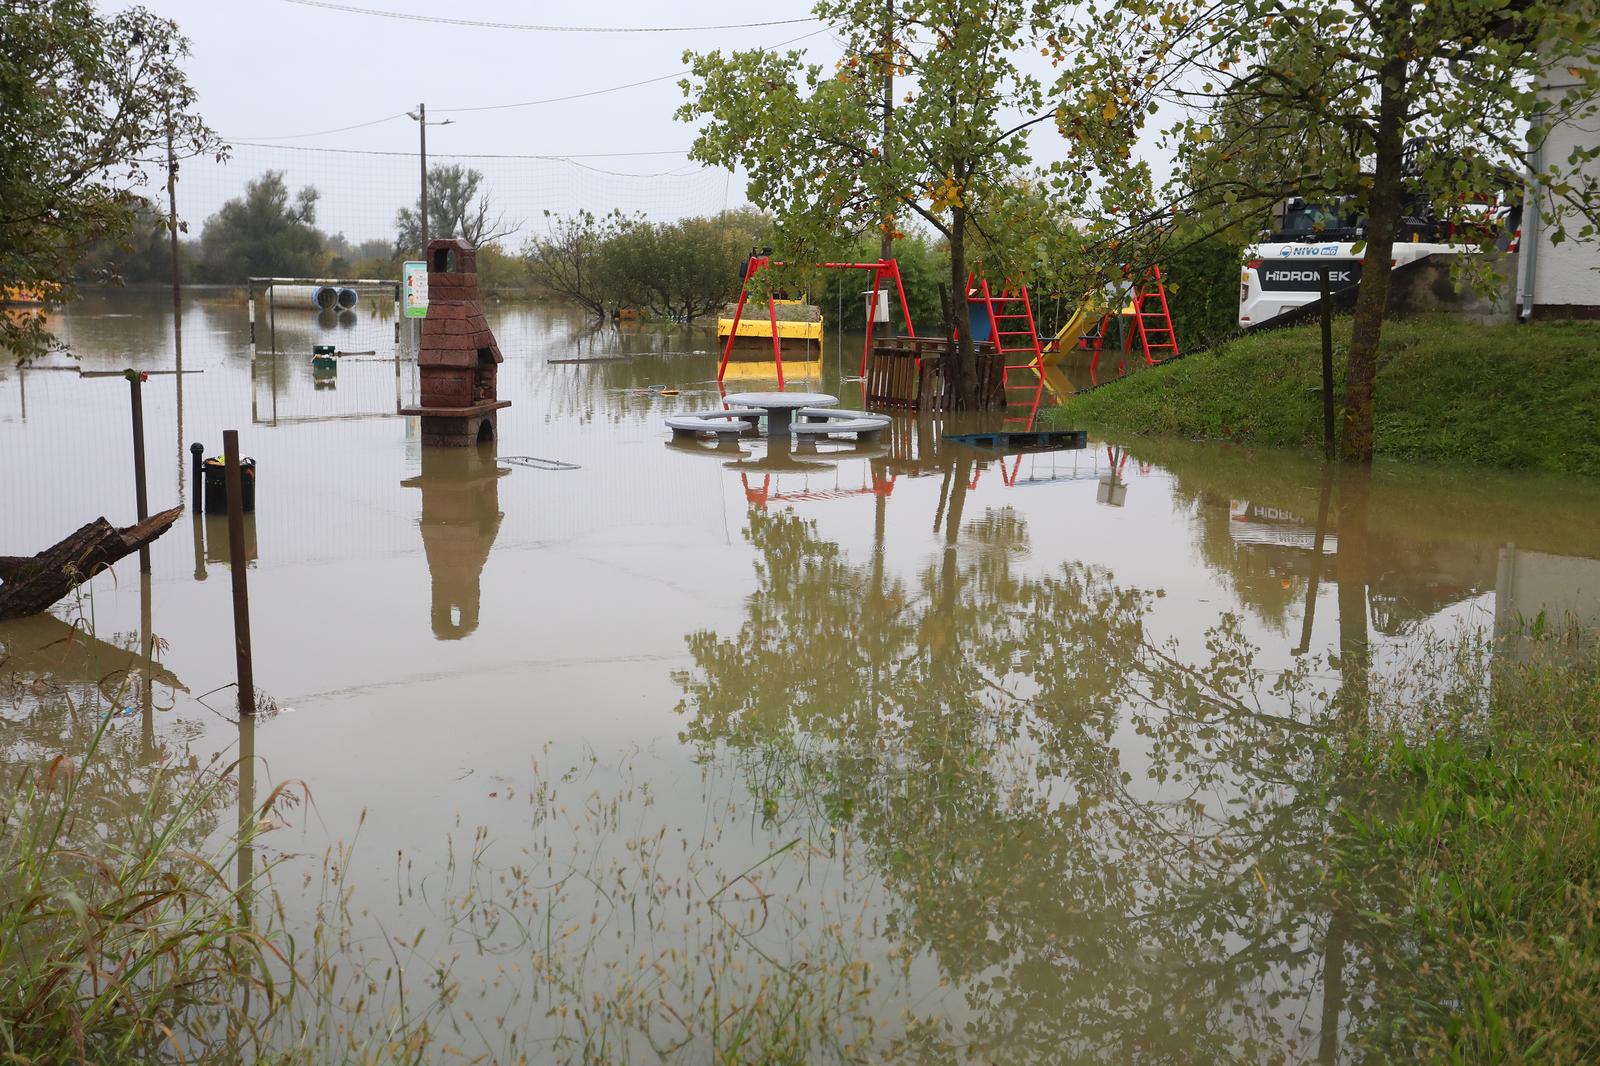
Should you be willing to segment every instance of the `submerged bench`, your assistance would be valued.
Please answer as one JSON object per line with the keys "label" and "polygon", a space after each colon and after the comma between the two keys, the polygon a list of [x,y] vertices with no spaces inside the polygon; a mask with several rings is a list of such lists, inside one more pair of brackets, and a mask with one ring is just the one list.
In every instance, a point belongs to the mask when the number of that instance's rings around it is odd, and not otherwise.
{"label": "submerged bench", "polygon": [[795,437],[808,438],[825,437],[838,433],[854,434],[857,440],[865,442],[875,440],[881,432],[889,426],[891,420],[886,416],[864,412],[823,408],[803,408],[796,412],[799,419],[791,428],[791,432]]}
{"label": "submerged bench", "polygon": [[669,417],[664,421],[672,431],[674,439],[694,438],[707,433],[723,436],[738,436],[750,432],[756,428],[758,421],[766,412],[760,409],[748,408],[732,411],[719,411]]}

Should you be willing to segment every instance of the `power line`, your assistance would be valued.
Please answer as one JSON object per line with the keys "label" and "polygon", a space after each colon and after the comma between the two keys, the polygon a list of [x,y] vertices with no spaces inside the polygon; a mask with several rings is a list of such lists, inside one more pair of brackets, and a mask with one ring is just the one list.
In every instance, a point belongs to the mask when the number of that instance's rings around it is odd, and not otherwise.
{"label": "power line", "polygon": [[[503,104],[433,109],[439,113],[455,113],[493,111],[577,100],[682,77],[693,73],[692,69],[687,69],[624,84],[563,96]],[[773,49],[782,47],[829,31],[826,27],[767,47]]]}
{"label": "power line", "polygon": [[[684,69],[670,73],[609,87],[556,97],[502,104],[433,109],[437,113],[458,113],[481,112],[529,107],[588,98],[678,78],[692,73],[692,69]],[[286,135],[256,136],[234,142],[244,144],[254,141],[265,141],[297,139],[343,132],[378,125],[403,117],[409,117],[408,113],[403,112],[381,118],[339,128]],[[830,31],[828,27],[820,29],[764,47],[768,49],[777,49]],[[305,2],[310,4],[314,0],[284,0],[293,3]]]}
{"label": "power line", "polygon": [[[587,158],[643,157],[648,156],[687,156],[687,150],[673,150],[556,154],[463,153],[445,154],[429,153],[429,159],[509,159],[571,161]],[[290,151],[313,152],[378,156],[396,156],[416,159],[416,151],[396,151],[332,148],[328,147],[272,144],[235,140],[228,143],[232,146],[256,147]]]}
{"label": "power line", "polygon": [[377,125],[405,117],[409,117],[408,113],[402,112],[385,117],[338,128],[286,135],[275,135],[271,136],[261,135],[252,136],[248,140],[257,141],[282,140],[312,137],[349,131]]}
{"label": "power line", "polygon": [[542,32],[595,33],[667,33],[756,28],[817,21],[815,16],[734,24],[679,26],[625,27],[569,26],[483,21],[399,12],[328,2],[324,0],[284,0],[284,2],[302,6],[399,20],[489,29]]}
{"label": "power line", "polygon": [[504,104],[449,108],[434,108],[437,113],[454,113],[490,111],[526,107],[587,98],[681,77],[689,73],[689,69],[651,78],[610,87],[564,96]]}

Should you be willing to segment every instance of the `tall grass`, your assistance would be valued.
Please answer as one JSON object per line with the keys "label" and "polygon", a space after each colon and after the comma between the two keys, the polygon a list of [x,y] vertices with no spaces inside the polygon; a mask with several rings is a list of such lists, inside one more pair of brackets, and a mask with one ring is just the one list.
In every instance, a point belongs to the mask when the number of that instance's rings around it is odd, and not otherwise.
{"label": "tall grass", "polygon": [[273,1008],[275,947],[248,919],[248,898],[257,885],[229,885],[228,874],[240,848],[249,847],[249,832],[209,855],[191,851],[188,839],[231,794],[226,768],[158,767],[142,796],[116,827],[86,819],[81,801],[95,774],[107,772],[98,759],[106,718],[85,755],[76,760],[60,755],[43,766],[26,768],[10,786],[0,825],[0,1041],[8,1061],[39,1064],[77,1062],[250,1061],[261,1033],[255,1007]]}

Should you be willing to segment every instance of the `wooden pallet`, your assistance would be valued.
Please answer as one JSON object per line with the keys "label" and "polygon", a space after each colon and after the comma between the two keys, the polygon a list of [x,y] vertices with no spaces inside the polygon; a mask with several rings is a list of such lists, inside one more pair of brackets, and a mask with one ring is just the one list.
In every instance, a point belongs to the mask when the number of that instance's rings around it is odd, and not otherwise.
{"label": "wooden pallet", "polygon": [[1087,432],[1082,430],[1060,430],[1056,431],[998,431],[1000,432],[945,435],[944,440],[990,451],[1009,454],[1066,450],[1081,450],[1087,446]]}

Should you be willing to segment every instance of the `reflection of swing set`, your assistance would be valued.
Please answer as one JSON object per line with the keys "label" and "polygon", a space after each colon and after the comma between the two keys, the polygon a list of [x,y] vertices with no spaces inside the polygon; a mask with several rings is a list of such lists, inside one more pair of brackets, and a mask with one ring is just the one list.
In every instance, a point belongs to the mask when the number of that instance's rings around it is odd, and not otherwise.
{"label": "reflection of swing set", "polygon": [[897,478],[895,473],[880,474],[877,468],[873,466],[870,483],[852,488],[841,487],[836,473],[834,488],[811,488],[807,479],[800,490],[776,491],[775,474],[768,472],[761,473],[759,484],[753,483],[751,473],[741,471],[741,479],[747,503],[763,511],[772,502],[822,501],[868,495],[888,497],[893,491]]}

